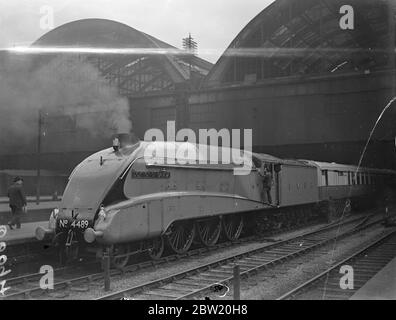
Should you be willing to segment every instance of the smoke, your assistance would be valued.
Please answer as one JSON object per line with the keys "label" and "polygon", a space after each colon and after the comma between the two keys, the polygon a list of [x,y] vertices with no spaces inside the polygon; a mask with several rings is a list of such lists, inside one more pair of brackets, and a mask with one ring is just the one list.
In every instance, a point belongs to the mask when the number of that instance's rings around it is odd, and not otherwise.
{"label": "smoke", "polygon": [[75,129],[84,129],[94,137],[108,137],[117,132],[129,133],[132,127],[130,119],[128,100],[120,96],[117,89],[109,85],[107,81],[93,65],[80,59],[62,56],[54,59],[38,68],[31,68],[36,61],[24,58],[16,59],[11,59],[0,68],[0,124],[2,133],[0,140],[2,142],[11,137],[27,140],[37,133],[38,114],[41,109],[44,116],[44,121],[51,128],[57,128],[56,118],[62,116],[70,117],[75,124]]}

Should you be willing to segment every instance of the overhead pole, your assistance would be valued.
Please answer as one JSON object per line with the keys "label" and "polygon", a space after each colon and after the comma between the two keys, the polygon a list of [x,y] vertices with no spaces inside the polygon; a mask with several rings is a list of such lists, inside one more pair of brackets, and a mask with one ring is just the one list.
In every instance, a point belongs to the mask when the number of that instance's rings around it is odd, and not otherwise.
{"label": "overhead pole", "polygon": [[191,32],[188,37],[184,38],[183,39],[183,47],[185,51],[187,51],[188,56],[189,68],[189,80],[191,80],[192,65],[193,59],[194,56],[197,50],[198,46],[197,42],[194,39],[191,35]]}
{"label": "overhead pole", "polygon": [[42,111],[43,110],[39,109],[38,114],[38,126],[37,145],[37,172],[36,191],[36,203],[39,204],[40,202],[40,192],[41,172],[41,142],[42,122]]}
{"label": "overhead pole", "polygon": [[[388,61],[388,65],[390,77],[390,97],[392,98],[396,96],[396,79],[395,44],[395,12],[396,8],[395,3],[394,5],[395,0],[386,0],[386,4],[388,25],[388,57],[389,57]],[[394,135],[395,129],[394,125],[394,121],[396,117],[393,112],[390,116],[390,121],[387,122],[386,131],[387,133],[391,133],[391,136]],[[396,146],[396,137],[394,141],[392,137],[391,145],[392,143],[392,149],[394,143]]]}
{"label": "overhead pole", "polygon": [[389,33],[388,31],[389,36],[388,41],[389,69],[391,73],[391,96],[394,97],[396,93],[396,85],[395,70],[396,72],[395,61],[395,11],[394,0],[387,0],[388,23],[389,29]]}
{"label": "overhead pole", "polygon": [[190,32],[188,37],[182,39],[182,46],[186,53],[186,59],[188,63],[189,68],[188,75],[188,86],[182,86],[177,94],[177,111],[176,120],[178,129],[188,128],[190,119],[189,110],[189,93],[194,84],[192,80],[193,66],[194,57],[196,53],[198,47],[197,43],[191,35]]}

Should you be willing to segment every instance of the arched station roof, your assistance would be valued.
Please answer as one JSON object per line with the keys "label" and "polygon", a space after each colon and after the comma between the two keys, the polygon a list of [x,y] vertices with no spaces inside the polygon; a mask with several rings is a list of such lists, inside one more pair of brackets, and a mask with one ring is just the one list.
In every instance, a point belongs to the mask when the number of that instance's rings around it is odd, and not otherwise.
{"label": "arched station roof", "polygon": [[[192,72],[191,78],[202,79],[208,72],[213,64],[194,56],[183,55],[183,51],[149,35],[119,22],[103,19],[84,19],[65,24],[52,30],[33,43],[32,47],[56,47],[79,48],[132,49],[143,49],[143,52],[137,53],[115,54],[83,53],[84,58],[98,67],[104,76],[117,84],[122,94],[128,95],[143,94],[147,92],[173,90],[190,79],[190,63]],[[170,49],[164,54],[154,54],[146,53],[144,49]],[[45,55],[39,59],[44,61],[49,58]]]}
{"label": "arched station roof", "polygon": [[[328,74],[332,73],[364,71],[390,67],[390,43],[394,44],[394,32],[396,5],[396,0],[352,0],[348,1],[340,0],[277,0],[261,12],[239,33],[207,76],[205,82],[205,86],[222,85],[229,83],[254,82],[270,78],[275,78],[289,76],[304,76],[314,74]],[[343,30],[340,26],[340,20],[343,16],[339,10],[345,5],[350,5],[354,10],[354,30]]]}

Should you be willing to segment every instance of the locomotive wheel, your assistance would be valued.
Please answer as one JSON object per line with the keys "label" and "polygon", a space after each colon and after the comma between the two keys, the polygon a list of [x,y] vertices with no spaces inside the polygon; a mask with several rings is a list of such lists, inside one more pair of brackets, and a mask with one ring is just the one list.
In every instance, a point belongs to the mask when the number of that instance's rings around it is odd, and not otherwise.
{"label": "locomotive wheel", "polygon": [[224,216],[222,220],[223,232],[227,240],[233,241],[237,240],[240,236],[244,225],[243,218],[241,215],[232,215],[230,216]]}
{"label": "locomotive wheel", "polygon": [[112,256],[113,256],[111,260],[113,267],[118,268],[116,269],[121,269],[123,268],[128,264],[130,256],[129,255],[121,257],[116,257],[119,255],[123,255],[129,253],[129,245],[125,244],[123,245],[115,245],[113,248],[112,252]]}
{"label": "locomotive wheel", "polygon": [[182,254],[188,251],[193,241],[195,235],[195,231],[194,224],[190,222],[180,222],[178,223],[174,223],[171,225],[167,234],[167,240],[168,244],[172,251],[178,254]]}
{"label": "locomotive wheel", "polygon": [[198,237],[202,244],[206,246],[212,246],[216,244],[219,238],[221,231],[221,221],[218,217],[196,222],[196,228],[198,235]]}
{"label": "locomotive wheel", "polygon": [[148,253],[151,259],[156,260],[160,259],[163,254],[165,245],[164,246],[164,241],[163,237],[159,237],[152,240],[152,245],[150,249],[149,248]]}

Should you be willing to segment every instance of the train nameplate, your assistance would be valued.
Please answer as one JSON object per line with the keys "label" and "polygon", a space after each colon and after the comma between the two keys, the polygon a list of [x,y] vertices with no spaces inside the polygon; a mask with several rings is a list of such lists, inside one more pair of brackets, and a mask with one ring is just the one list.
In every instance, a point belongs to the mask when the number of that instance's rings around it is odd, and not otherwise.
{"label": "train nameplate", "polygon": [[171,174],[170,173],[170,172],[162,170],[160,171],[134,171],[134,169],[131,173],[131,178],[134,179],[169,179]]}

